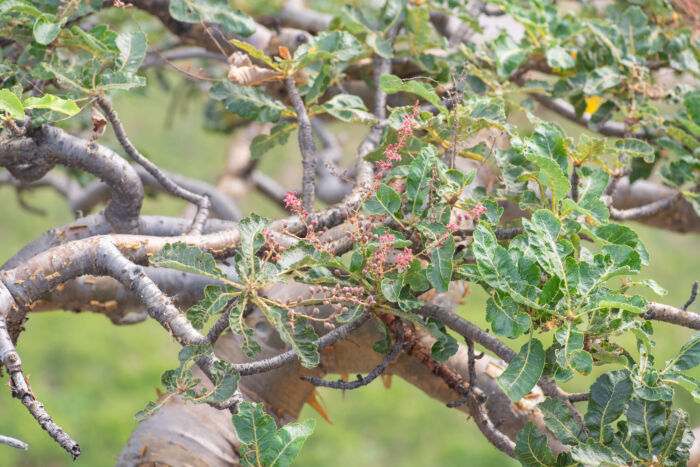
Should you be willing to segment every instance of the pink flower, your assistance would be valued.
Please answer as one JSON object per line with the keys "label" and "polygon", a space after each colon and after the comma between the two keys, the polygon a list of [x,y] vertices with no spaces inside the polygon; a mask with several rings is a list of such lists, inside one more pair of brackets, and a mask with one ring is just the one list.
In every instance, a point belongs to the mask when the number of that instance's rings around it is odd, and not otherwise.
{"label": "pink flower", "polygon": [[413,128],[417,125],[416,118],[418,114],[418,102],[417,100],[411,113],[405,115],[399,128],[398,133],[397,142],[393,144],[389,144],[385,150],[386,159],[378,161],[375,163],[380,172],[381,173],[391,168],[393,164],[389,161],[400,161],[401,157],[400,150],[406,145],[407,141],[413,134]]}
{"label": "pink flower", "polygon": [[395,240],[395,236],[387,231],[384,231],[383,235],[379,239],[380,243],[382,246],[392,248],[394,245]]}
{"label": "pink flower", "polygon": [[396,263],[398,267],[398,269],[402,271],[408,268],[413,260],[413,254],[411,250],[407,247],[405,247],[402,253],[398,254]]}
{"label": "pink flower", "polygon": [[452,223],[448,223],[446,227],[448,231],[453,232],[457,231],[458,230],[458,226],[456,224]]}

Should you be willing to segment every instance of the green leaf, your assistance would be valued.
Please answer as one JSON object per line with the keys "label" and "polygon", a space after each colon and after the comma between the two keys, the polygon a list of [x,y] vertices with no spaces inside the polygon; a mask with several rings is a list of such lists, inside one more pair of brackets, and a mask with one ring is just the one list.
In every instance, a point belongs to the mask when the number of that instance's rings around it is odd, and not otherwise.
{"label": "green leaf", "polygon": [[134,73],[116,72],[109,70],[105,70],[98,78],[97,86],[93,89],[107,91],[114,90],[128,90],[135,87],[145,86],[146,82],[144,77],[135,75]]}
{"label": "green leaf", "polygon": [[147,47],[147,41],[144,33],[129,32],[119,35],[116,40],[116,44],[119,50],[119,56],[116,61],[116,71],[120,72],[131,73],[138,71],[146,55]]}
{"label": "green leaf", "polygon": [[490,324],[495,335],[511,338],[516,338],[528,331],[531,324],[531,320],[529,315],[520,311],[518,305],[510,296],[501,293],[497,293],[488,299],[486,306],[486,319]]}
{"label": "green leaf", "polygon": [[504,292],[517,302],[535,309],[541,308],[535,300],[535,293],[527,293],[528,290],[536,290],[523,282],[508,252],[498,244],[494,234],[485,225],[480,223],[474,232],[472,246],[477,262],[477,266],[481,275],[481,279],[489,285]]}
{"label": "green leaf", "polygon": [[360,97],[348,94],[338,94],[324,103],[320,106],[314,106],[312,110],[322,110],[340,120],[347,122],[358,122],[366,124],[375,124],[377,121],[373,114],[369,113],[364,103]]}
{"label": "green leaf", "polygon": [[253,45],[247,42],[235,39],[231,39],[230,42],[236,47],[244,51],[253,58],[263,61],[267,65],[272,68],[279,71],[280,69],[279,65],[270,57],[263,51],[257,48]]}
{"label": "green leaf", "polygon": [[361,43],[351,34],[345,31],[327,31],[319,34],[311,42],[304,44],[298,47],[294,55],[294,59],[297,60],[296,69],[300,69],[314,62],[322,59],[332,61],[348,62],[363,55],[364,51]]}
{"label": "green leaf", "polygon": [[597,69],[590,73],[586,80],[584,87],[584,92],[586,96],[598,95],[607,89],[617,86],[623,80],[623,74],[615,68],[609,66],[605,66]]}
{"label": "green leaf", "polygon": [[185,272],[202,275],[214,278],[227,278],[216,265],[214,258],[211,254],[202,252],[198,247],[188,245],[183,242],[178,242],[173,244],[166,244],[160,251],[149,258],[149,262],[155,266],[174,269]]}
{"label": "green leaf", "polygon": [[303,444],[313,431],[316,422],[312,419],[299,423],[287,424],[278,431],[274,419],[269,415],[264,413],[262,404],[252,403],[245,401],[239,405],[237,414],[233,416],[233,424],[237,437],[243,444],[240,450],[242,464],[246,466],[288,467],[298,454]]}
{"label": "green leaf", "polygon": [[532,422],[528,421],[523,429],[519,431],[516,438],[515,453],[516,458],[523,466],[530,467],[557,466],[556,461],[547,443],[547,437],[539,432],[536,425]]}
{"label": "green leaf", "polygon": [[221,286],[210,284],[204,288],[204,298],[198,303],[190,308],[187,312],[187,317],[190,321],[195,329],[202,329],[211,317],[224,311],[227,304],[237,295],[230,287],[224,290]]}
{"label": "green leaf", "polygon": [[431,318],[428,322],[426,328],[436,340],[436,341],[431,348],[431,357],[438,362],[445,362],[458,351],[459,346],[455,338],[448,334],[444,324]]}
{"label": "green leaf", "polygon": [[249,358],[252,358],[262,350],[260,344],[253,339],[254,331],[245,325],[244,312],[248,303],[248,301],[244,298],[235,302],[231,308],[229,316],[229,327],[231,331],[241,336],[240,344],[241,348]]}
{"label": "green leaf", "polygon": [[586,440],[586,435],[579,423],[571,416],[567,407],[561,400],[549,396],[546,400],[538,405],[548,429],[551,431],[558,440],[565,444],[573,445]]}
{"label": "green leaf", "polygon": [[[598,301],[598,306],[601,308],[616,308],[625,310],[635,314],[640,315],[647,311],[644,306],[646,302],[640,297],[639,303],[635,303],[636,301],[629,298],[625,297],[624,298],[614,299],[606,299]],[[639,297],[637,296],[633,297],[630,298]]]}
{"label": "green leaf", "polygon": [[426,85],[416,80],[410,80],[404,81],[392,74],[388,74],[380,76],[380,86],[383,91],[389,94],[404,92],[413,94],[426,100],[437,107],[442,112],[447,114],[447,109],[443,105],[439,96]]}
{"label": "green leaf", "polygon": [[245,36],[249,36],[255,32],[256,28],[256,24],[253,19],[238,10],[233,11],[226,0],[171,0],[169,6],[169,12],[173,19],[188,23],[217,23],[224,29],[230,33]]}
{"label": "green leaf", "polygon": [[238,383],[240,378],[239,374],[235,372],[230,364],[225,362],[216,362],[224,368],[217,368],[214,374],[214,380],[215,386],[213,391],[207,395],[207,397],[196,402],[212,403],[216,403],[225,401],[234,395],[235,392],[238,388]]}
{"label": "green leaf", "polygon": [[23,106],[27,109],[31,109],[35,108],[42,109],[47,109],[65,114],[69,116],[72,116],[80,112],[80,109],[73,100],[65,99],[49,94],[45,94],[41,97],[30,97],[24,100]]}
{"label": "green leaf", "polygon": [[555,338],[562,348],[556,350],[557,363],[564,369],[571,369],[585,375],[589,374],[592,370],[593,362],[591,355],[583,349],[584,345],[584,336],[582,332],[577,331],[571,323],[567,322],[555,332]]}
{"label": "green leaf", "polygon": [[668,419],[667,425],[662,445],[664,446],[660,456],[663,459],[667,459],[668,464],[674,464],[680,466],[687,466],[690,449],[694,442],[694,436],[690,428],[688,420],[688,415],[684,410],[677,409],[672,411]]}
{"label": "green leaf", "polygon": [[644,279],[638,282],[647,287],[660,296],[664,296],[668,294],[668,291],[652,279]]}
{"label": "green leaf", "polygon": [[648,454],[643,457],[651,460],[653,455],[658,455],[661,451],[663,446],[662,444],[665,433],[666,415],[666,403],[659,401],[652,401],[634,398],[630,403],[628,408],[625,413],[627,420],[629,433],[639,445],[640,449],[646,450]]}
{"label": "green leaf", "polygon": [[524,49],[520,47],[508,33],[504,32],[493,41],[492,46],[496,57],[497,65],[497,74],[502,81],[510,76],[526,59],[527,53]]}
{"label": "green leaf", "polygon": [[429,145],[422,149],[418,156],[411,162],[406,180],[406,192],[408,207],[412,215],[422,210],[424,201],[429,192],[432,179],[432,168],[437,159],[437,151],[434,146]]}
{"label": "green leaf", "polygon": [[404,23],[409,39],[409,46],[412,53],[417,55],[425,49],[428,44],[432,27],[429,21],[430,18],[428,8],[406,8],[406,19]]}
{"label": "green leaf", "polygon": [[545,271],[566,281],[565,258],[574,251],[571,245],[567,240],[559,241],[558,239],[561,229],[561,222],[551,211],[542,209],[535,212],[532,216],[531,220],[523,219],[523,225],[527,234],[529,246],[533,249],[539,263]]}
{"label": "green leaf", "polygon": [[368,213],[372,215],[380,215],[387,214],[392,215],[398,211],[401,207],[401,199],[397,192],[385,184],[381,184],[377,191],[377,192],[373,198],[365,202],[364,206]]}
{"label": "green leaf", "polygon": [[12,119],[19,120],[23,120],[25,117],[23,105],[17,96],[8,89],[0,89],[0,111],[6,112]]}
{"label": "green leaf", "polygon": [[633,387],[628,370],[617,370],[601,375],[591,387],[590,392],[588,410],[585,416],[585,422],[593,438],[597,439],[601,443],[609,442],[612,437],[613,429],[609,425],[622,415],[632,394]]}
{"label": "green leaf", "polygon": [[0,14],[4,14],[10,12],[16,12],[23,13],[32,17],[36,18],[42,16],[42,12],[30,3],[22,0],[3,0],[0,4]]}
{"label": "green leaf", "polygon": [[573,56],[567,51],[563,48],[559,46],[555,46],[547,50],[546,55],[547,62],[550,67],[554,69],[561,70],[567,70],[575,67],[576,62]]}
{"label": "green leaf", "polygon": [[34,39],[40,44],[47,45],[54,41],[60,32],[62,27],[65,23],[65,19],[58,23],[53,23],[51,15],[43,15],[38,18],[34,24],[33,31]]}
{"label": "green leaf", "polygon": [[509,397],[512,401],[517,402],[524,396],[529,393],[539,380],[543,372],[545,360],[545,352],[541,342],[537,339],[531,338],[528,343],[522,346],[517,356],[509,363],[507,368],[497,379],[499,385]]}
{"label": "green leaf", "polygon": [[271,221],[256,214],[252,214],[241,220],[238,225],[238,229],[240,233],[240,245],[239,252],[246,260],[251,260],[264,243],[263,233],[268,227]]}
{"label": "green leaf", "polygon": [[250,148],[251,154],[251,158],[254,160],[259,158],[268,151],[277,146],[286,144],[291,133],[297,128],[297,124],[292,122],[284,122],[271,127],[269,135],[263,134],[258,135],[253,138]]}
{"label": "green leaf", "polygon": [[700,330],[692,335],[688,342],[685,343],[676,355],[666,362],[666,368],[662,371],[665,373],[671,371],[686,371],[694,368],[700,364]]}
{"label": "green leaf", "polygon": [[625,139],[620,139],[615,142],[615,150],[617,153],[626,154],[632,157],[642,157],[645,162],[652,163],[655,156],[653,147],[644,141],[633,138],[629,138]]}
{"label": "green leaf", "polygon": [[304,98],[307,106],[315,103],[326,91],[332,80],[332,77],[329,64],[325,62],[316,76],[310,84],[308,91]]}
{"label": "green leaf", "polygon": [[282,340],[291,346],[291,347],[298,356],[302,365],[307,368],[312,368],[318,365],[320,360],[317,343],[318,337],[314,329],[308,322],[307,318],[292,317],[288,311],[280,307],[272,307],[268,309],[263,308],[264,313],[268,319],[278,332]]}
{"label": "green leaf", "polygon": [[453,257],[455,249],[455,242],[453,236],[449,234],[446,239],[439,245],[433,248],[430,252],[430,263],[427,268],[427,275],[428,279],[437,292],[447,292],[452,275],[453,263]]}
{"label": "green leaf", "polygon": [[287,108],[283,103],[270,97],[268,93],[256,87],[240,86],[227,81],[221,81],[214,85],[210,91],[210,95],[213,99],[221,101],[225,109],[246,119],[262,122],[274,122],[278,121],[281,115]]}
{"label": "green leaf", "polygon": [[577,445],[572,448],[571,452],[573,459],[586,466],[595,466],[603,464],[608,465],[626,465],[625,460],[618,455],[607,445],[598,443],[595,439],[589,438],[586,443]]}

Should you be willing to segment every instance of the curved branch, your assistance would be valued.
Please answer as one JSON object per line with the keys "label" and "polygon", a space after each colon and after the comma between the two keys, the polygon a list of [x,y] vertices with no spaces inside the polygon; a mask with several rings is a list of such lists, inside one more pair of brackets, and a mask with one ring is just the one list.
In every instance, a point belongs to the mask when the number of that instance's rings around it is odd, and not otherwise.
{"label": "curved branch", "polygon": [[320,378],[301,376],[301,379],[309,382],[315,386],[327,387],[336,389],[351,390],[365,386],[384,373],[389,364],[396,358],[402,349],[403,345],[403,340],[404,328],[400,323],[396,327],[396,340],[389,352],[375,368],[365,377],[359,375],[356,381],[346,381],[342,380],[334,381],[326,381]]}
{"label": "curved branch", "polygon": [[109,149],[94,142],[75,137],[51,126],[43,126],[37,129],[28,131],[26,137],[6,139],[0,143],[0,165],[5,167],[18,179],[24,182],[31,182],[41,178],[58,163],[68,167],[79,168],[96,176],[112,188],[112,197],[104,212],[105,218],[116,232],[134,232],[137,228],[139,214],[143,198],[143,187],[139,178],[133,168],[121,157]]}
{"label": "curved branch", "polygon": [[[196,195],[208,197],[210,201],[213,214],[221,219],[237,221],[244,217],[233,201],[215,187],[206,182],[163,170],[159,169],[161,173],[180,187]],[[109,196],[110,188],[101,182],[96,181],[68,198],[72,210],[87,213],[91,211],[96,205]],[[169,192],[161,183],[142,166],[134,164],[134,168],[138,174],[145,188],[156,191]]]}
{"label": "curved branch", "polygon": [[204,224],[209,214],[210,203],[209,198],[206,194],[202,195],[193,192],[179,186],[164,172],[153,163],[141,154],[130,141],[116,111],[106,99],[103,95],[99,95],[94,98],[99,106],[105,113],[112,126],[117,139],[130,157],[147,171],[152,176],[157,180],[166,191],[197,206],[197,212],[193,220],[192,225],[191,233],[196,234],[201,232]]}

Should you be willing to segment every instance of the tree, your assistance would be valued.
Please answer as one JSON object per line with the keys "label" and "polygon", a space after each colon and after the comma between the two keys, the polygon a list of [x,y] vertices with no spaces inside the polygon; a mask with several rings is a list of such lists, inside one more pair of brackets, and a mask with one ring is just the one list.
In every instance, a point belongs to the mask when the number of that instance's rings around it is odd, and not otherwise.
{"label": "tree", "polygon": [[[700,315],[686,311],[697,295],[697,282],[683,308],[653,301],[635,293],[635,285],[663,294],[656,281],[634,279],[650,256],[629,220],[682,232],[700,233],[700,118],[698,5],[688,1],[622,2],[597,10],[585,2],[577,13],[562,11],[548,2],[388,1],[379,7],[345,7],[334,17],[289,2],[278,12],[256,15],[231,9],[224,0],[47,1],[1,0],[2,64],[0,164],[2,181],[23,190],[48,185],[64,196],[80,217],[34,239],[0,268],[0,359],[8,375],[11,393],[63,449],[76,459],[81,447],[50,416],[24,376],[16,345],[28,313],[40,309],[82,309],[104,314],[116,324],[134,324],[150,316],[181,345],[180,366],[162,375],[166,394],[137,415],[143,420],[119,458],[126,465],[142,462],[266,465],[289,465],[314,427],[295,418],[316,385],[356,390],[384,373],[398,375],[449,406],[469,413],[489,443],[525,465],[685,465],[693,439],[685,411],[672,407],[675,390],[687,390],[697,397],[699,383],[686,372],[700,365],[700,333],[695,333],[666,363],[654,362],[653,330],[656,320],[700,331]],[[154,84],[162,67],[172,67],[210,98],[206,111],[212,129],[238,132],[234,175],[288,208],[290,216],[272,221],[252,213],[243,219],[234,201],[219,188],[158,168],[130,141],[110,96]],[[296,131],[303,169],[300,193],[286,191],[255,168],[270,148],[285,144]],[[144,187],[184,199],[195,207],[192,219],[141,215]],[[484,330],[454,312],[466,282],[483,288],[490,295],[485,312],[492,329]],[[340,143],[327,125],[331,120],[368,126],[351,168],[340,169]],[[607,370],[578,393],[565,393],[558,385],[577,374],[590,375],[595,364]],[[98,140],[111,126],[127,159]],[[568,119],[587,131],[568,137],[557,121]],[[324,380],[323,375],[367,373],[354,380]],[[637,348],[623,348],[619,340],[634,335]],[[528,336],[522,348],[512,349],[509,340]],[[0,442],[22,448],[22,441],[0,436]],[[551,120],[535,113],[544,107],[555,113]],[[659,74],[668,70],[676,74],[669,84]],[[99,179],[85,185],[83,173]],[[104,210],[88,215],[103,200]]]}

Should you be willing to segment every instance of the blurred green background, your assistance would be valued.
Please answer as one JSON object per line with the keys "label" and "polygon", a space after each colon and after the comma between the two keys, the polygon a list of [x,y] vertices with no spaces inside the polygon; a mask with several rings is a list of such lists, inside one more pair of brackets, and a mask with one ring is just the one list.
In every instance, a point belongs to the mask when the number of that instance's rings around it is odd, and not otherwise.
{"label": "blurred green background", "polygon": [[[154,321],[119,328],[98,314],[58,312],[32,314],[17,346],[33,388],[57,423],[61,424],[80,444],[83,452],[75,464],[86,466],[111,466],[136,423],[132,415],[153,399],[163,371],[177,366],[177,346]],[[353,466],[364,465],[407,466],[518,465],[489,445],[463,413],[449,409],[397,378],[388,391],[379,380],[360,390],[345,392],[320,390],[334,424],[328,424],[307,405],[300,418],[317,418],[317,427],[295,464],[301,466]],[[123,97],[115,102],[133,142],[161,167],[214,183],[224,165],[231,137],[202,130],[202,102],[194,100],[172,107],[172,101],[165,92],[149,88],[147,96]],[[655,279],[670,292],[660,300],[678,306],[686,301],[693,280],[700,279],[700,243],[697,236],[677,234],[640,227],[639,232],[651,254],[651,263],[641,275]],[[40,233],[73,219],[64,201],[51,190],[39,190],[22,194],[27,203],[47,211],[45,217],[32,214],[19,207],[14,190],[0,186],[0,264]],[[18,401],[11,399],[3,377],[0,392],[0,434],[19,438],[31,444],[28,453],[0,445],[0,466],[60,466],[73,464],[68,456],[44,433]],[[301,178],[295,136],[287,146],[265,155],[260,169],[293,190]],[[668,358],[687,339],[691,332],[656,324],[658,362]],[[185,204],[162,196],[145,201],[144,213],[178,216]],[[475,289],[460,313],[485,328],[483,293]],[[281,215],[281,210],[257,194],[251,194],[242,208],[270,216]],[[690,412],[692,426],[700,425],[700,407],[682,392],[677,403]],[[356,128],[338,127],[350,155],[361,135]],[[575,384],[586,379],[582,377],[566,386],[575,391],[589,387]],[[110,134],[101,141],[115,147]],[[569,126],[567,130],[573,137],[580,129]],[[653,299],[649,291],[642,290],[643,295]],[[700,311],[698,302],[690,310]]]}

